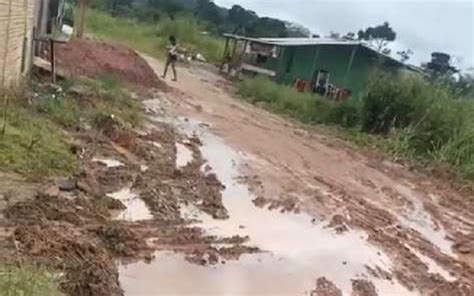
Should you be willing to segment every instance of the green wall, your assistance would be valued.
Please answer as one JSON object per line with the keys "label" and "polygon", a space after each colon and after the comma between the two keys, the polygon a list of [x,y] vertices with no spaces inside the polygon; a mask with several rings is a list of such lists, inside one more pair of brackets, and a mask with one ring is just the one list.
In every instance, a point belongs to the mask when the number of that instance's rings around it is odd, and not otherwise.
{"label": "green wall", "polygon": [[[354,45],[317,45],[315,46],[290,46],[284,47],[278,62],[266,65],[270,69],[276,70],[278,74],[277,81],[287,84],[292,84],[296,78],[312,80],[313,73],[323,69],[330,72],[330,83],[350,89],[355,97],[362,93],[365,89],[368,80],[375,69],[381,69],[390,71],[399,69],[400,65],[362,46]],[[351,56],[354,49],[356,50],[352,65],[349,71],[347,71]]]}

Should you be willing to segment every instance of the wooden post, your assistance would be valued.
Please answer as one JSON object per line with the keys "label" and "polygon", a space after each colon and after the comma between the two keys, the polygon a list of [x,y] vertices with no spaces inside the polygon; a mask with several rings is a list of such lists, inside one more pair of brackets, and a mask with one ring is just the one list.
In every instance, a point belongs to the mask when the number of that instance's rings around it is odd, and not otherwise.
{"label": "wooden post", "polygon": [[243,49],[239,57],[238,62],[238,68],[241,69],[243,62],[244,57],[245,55],[246,49],[248,45],[249,41],[247,40],[245,40]]}
{"label": "wooden post", "polygon": [[83,37],[85,28],[85,15],[88,3],[89,0],[78,0],[78,5],[76,13],[75,24],[73,25],[77,28],[76,31],[76,37],[81,38]]}
{"label": "wooden post", "polygon": [[230,38],[228,37],[226,37],[226,41],[224,50],[222,62],[220,66],[220,71],[222,71],[224,66],[225,65],[228,53],[229,42]]}
{"label": "wooden post", "polygon": [[4,109],[3,120],[3,124],[1,132],[2,137],[4,137],[6,133],[6,129],[8,113],[9,105],[9,96],[6,92],[4,95]]}
{"label": "wooden post", "polygon": [[234,39],[234,43],[232,53],[232,60],[234,59],[237,48],[237,46],[238,40],[236,39]]}
{"label": "wooden post", "polygon": [[54,41],[52,38],[49,40],[50,44],[50,51],[51,69],[51,77],[52,81],[50,81],[54,84],[56,84],[56,75],[55,70],[56,72],[55,57],[55,46]]}
{"label": "wooden post", "polygon": [[5,81],[6,77],[7,59],[8,58],[10,33],[10,26],[12,19],[12,0],[10,0],[8,6],[8,12],[7,23],[5,29],[5,44],[3,45],[5,50],[2,58],[3,60],[2,71],[1,82],[0,86],[5,88],[7,81]]}

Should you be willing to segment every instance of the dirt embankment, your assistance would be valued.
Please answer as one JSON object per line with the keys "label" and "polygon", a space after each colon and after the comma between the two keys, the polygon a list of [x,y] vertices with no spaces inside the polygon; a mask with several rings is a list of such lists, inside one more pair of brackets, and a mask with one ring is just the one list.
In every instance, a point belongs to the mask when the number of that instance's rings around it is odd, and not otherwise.
{"label": "dirt embankment", "polygon": [[158,87],[162,89],[166,88],[165,84],[159,80],[150,67],[135,51],[121,44],[88,39],[80,39],[76,38],[67,43],[57,45],[56,54],[57,64],[60,71],[67,74],[68,76],[77,77],[83,76],[95,79],[105,75],[114,75],[124,82],[129,82],[147,88]]}
{"label": "dirt embankment", "polygon": [[[79,167],[73,176],[63,176],[35,185],[32,190],[19,190],[28,182],[21,179],[15,181],[16,186],[10,186],[9,201],[2,205],[2,211],[0,245],[9,251],[3,253],[2,260],[13,262],[39,262],[50,268],[60,276],[61,289],[68,295],[122,295],[117,267],[120,263],[138,260],[151,260],[155,250],[171,250],[185,253],[188,260],[200,264],[215,264],[224,260],[238,259],[241,253],[257,251],[242,246],[247,239],[243,237],[218,238],[205,235],[202,230],[181,218],[180,209],[181,205],[192,205],[213,217],[223,220],[228,215],[222,203],[221,191],[223,186],[214,175],[201,172],[203,161],[199,149],[200,143],[197,138],[188,138],[178,135],[171,125],[144,120],[140,125],[133,128],[112,116],[103,117],[92,125],[82,123],[64,130],[72,140],[71,149],[77,156]],[[146,88],[160,86],[156,77],[147,64],[131,50],[122,46],[87,40],[75,40],[58,49],[59,66],[71,71],[71,75],[93,77],[113,73],[125,80]],[[176,145],[178,141],[193,151],[193,161],[181,168],[176,167],[177,152]],[[70,95],[75,96],[78,101],[89,100],[88,96],[93,90],[88,90],[86,84],[72,89]],[[144,91],[140,99],[145,99],[153,92]],[[141,214],[133,219],[126,214]],[[4,225],[8,231],[3,235]],[[133,206],[146,205],[138,209]],[[20,191],[22,198],[16,198]],[[122,198],[124,192],[129,195]]]}

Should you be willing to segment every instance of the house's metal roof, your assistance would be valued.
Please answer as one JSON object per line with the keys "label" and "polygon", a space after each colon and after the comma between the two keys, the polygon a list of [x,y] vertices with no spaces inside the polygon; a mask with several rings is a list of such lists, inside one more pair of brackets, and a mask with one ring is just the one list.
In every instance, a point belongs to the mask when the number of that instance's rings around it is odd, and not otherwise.
{"label": "house's metal roof", "polygon": [[380,52],[371,47],[367,44],[360,41],[342,39],[326,38],[254,38],[242,36],[231,34],[224,34],[225,37],[240,40],[248,41],[262,44],[266,44],[276,46],[303,46],[326,45],[355,46],[360,46],[365,48],[369,50],[375,54],[382,56],[386,58],[392,62],[406,67],[410,69],[407,65],[396,59],[390,56]]}
{"label": "house's metal roof", "polygon": [[271,43],[276,45],[289,46],[294,46],[315,45],[358,45],[361,43],[356,41],[339,39],[327,38],[259,38],[260,40]]}
{"label": "house's metal roof", "polygon": [[230,34],[224,34],[225,37],[241,40],[245,40],[253,42],[278,46],[295,46],[318,45],[358,45],[363,43],[357,41],[340,39],[328,38],[254,38],[236,35]]}

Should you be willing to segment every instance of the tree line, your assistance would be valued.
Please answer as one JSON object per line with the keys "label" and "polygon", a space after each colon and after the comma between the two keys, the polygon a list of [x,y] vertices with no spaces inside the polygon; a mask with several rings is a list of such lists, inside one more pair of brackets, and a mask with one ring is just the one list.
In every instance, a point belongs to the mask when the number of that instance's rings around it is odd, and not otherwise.
{"label": "tree line", "polygon": [[309,37],[310,31],[306,28],[297,24],[269,17],[261,17],[251,10],[246,9],[239,5],[234,5],[229,9],[216,5],[212,0],[96,0],[91,3],[92,7],[105,11],[114,16],[136,18],[143,21],[150,22],[158,21],[163,18],[173,18],[183,14],[190,14],[209,25],[208,30],[215,33],[231,33],[255,37]]}

